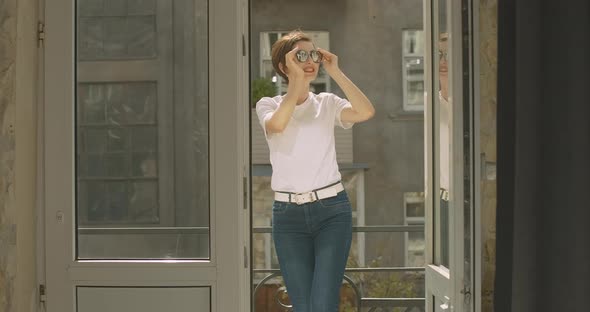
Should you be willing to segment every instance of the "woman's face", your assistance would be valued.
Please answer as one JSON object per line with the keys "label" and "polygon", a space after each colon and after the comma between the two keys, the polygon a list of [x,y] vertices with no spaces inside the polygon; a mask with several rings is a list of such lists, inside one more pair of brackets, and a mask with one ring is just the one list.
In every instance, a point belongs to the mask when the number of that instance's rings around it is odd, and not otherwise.
{"label": "woman's face", "polygon": [[449,86],[448,75],[448,41],[445,39],[439,42],[439,61],[438,65],[439,69],[439,85],[442,96],[446,99],[448,99]]}
{"label": "woman's face", "polygon": [[445,78],[448,76],[448,44],[447,40],[444,40],[439,42],[439,74]]}
{"label": "woman's face", "polygon": [[[306,80],[310,81],[314,80],[317,76],[319,70],[320,64],[313,62],[312,57],[307,57],[307,60],[304,62],[300,62],[296,60],[295,63],[303,69],[305,76]],[[303,50],[309,53],[311,51],[316,49],[312,42],[304,41],[300,41],[295,44],[295,47],[297,47],[301,50]]]}

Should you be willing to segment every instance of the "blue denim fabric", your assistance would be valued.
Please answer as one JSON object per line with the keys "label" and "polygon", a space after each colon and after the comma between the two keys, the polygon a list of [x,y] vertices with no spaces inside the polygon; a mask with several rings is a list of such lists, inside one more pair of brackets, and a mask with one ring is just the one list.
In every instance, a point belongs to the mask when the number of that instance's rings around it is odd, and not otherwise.
{"label": "blue denim fabric", "polygon": [[273,205],[273,222],[272,233],[281,271],[286,284],[287,292],[295,312],[337,312],[339,305],[340,290],[352,239],[352,217],[351,206],[346,191],[342,191],[337,196],[302,205],[275,201]]}

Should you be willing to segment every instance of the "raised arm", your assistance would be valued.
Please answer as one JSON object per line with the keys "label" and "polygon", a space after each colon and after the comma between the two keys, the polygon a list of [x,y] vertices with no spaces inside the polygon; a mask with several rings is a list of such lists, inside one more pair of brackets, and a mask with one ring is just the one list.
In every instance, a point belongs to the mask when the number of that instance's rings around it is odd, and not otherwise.
{"label": "raised arm", "polygon": [[285,55],[288,71],[286,69],[284,73],[288,75],[289,81],[287,91],[281,103],[270,119],[266,121],[265,128],[268,133],[281,133],[287,126],[295,108],[299,97],[306,89],[304,78],[304,70],[295,64],[295,54],[298,49],[297,47]]}
{"label": "raised arm", "polygon": [[356,123],[365,121],[373,117],[375,113],[375,110],[370,100],[366,96],[341,70],[338,65],[338,58],[335,54],[323,49],[317,49],[322,53],[323,57],[322,63],[326,71],[339,86],[343,91],[346,97],[353,107],[342,110],[340,118],[344,122]]}

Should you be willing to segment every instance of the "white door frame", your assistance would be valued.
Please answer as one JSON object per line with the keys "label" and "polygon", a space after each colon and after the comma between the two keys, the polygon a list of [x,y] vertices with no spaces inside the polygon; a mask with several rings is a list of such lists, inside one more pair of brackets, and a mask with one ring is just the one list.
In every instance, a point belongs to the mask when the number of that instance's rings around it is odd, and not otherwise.
{"label": "white door frame", "polygon": [[41,8],[41,15],[45,22],[44,66],[42,70],[44,90],[40,97],[40,128],[44,130],[39,143],[42,150],[41,202],[44,218],[44,237],[39,247],[44,253],[40,260],[46,269],[40,279],[46,286],[46,312],[76,312],[75,292],[77,286],[202,286],[211,288],[211,311],[248,311],[250,306],[249,249],[249,208],[244,188],[249,182],[249,144],[246,138],[249,123],[248,78],[249,56],[245,45],[248,26],[248,0],[209,0],[209,37],[210,181],[210,261],[181,261],[175,262],[149,261],[75,261],[75,176],[74,159],[75,151],[74,104],[75,68],[74,47],[75,29],[74,0],[54,0],[51,5]]}

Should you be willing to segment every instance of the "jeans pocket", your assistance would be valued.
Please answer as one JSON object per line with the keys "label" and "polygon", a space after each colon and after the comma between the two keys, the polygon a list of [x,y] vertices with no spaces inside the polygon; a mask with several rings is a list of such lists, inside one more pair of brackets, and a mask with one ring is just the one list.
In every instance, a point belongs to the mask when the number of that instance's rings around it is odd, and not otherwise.
{"label": "jeans pocket", "polygon": [[275,201],[274,203],[273,201],[272,212],[274,214],[282,214],[286,212],[288,205],[287,203]]}
{"label": "jeans pocket", "polygon": [[345,191],[342,191],[336,196],[319,200],[320,205],[325,208],[338,208],[351,209],[351,206],[347,195]]}

